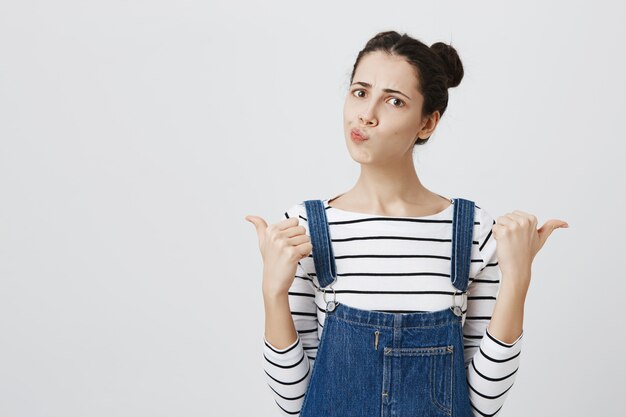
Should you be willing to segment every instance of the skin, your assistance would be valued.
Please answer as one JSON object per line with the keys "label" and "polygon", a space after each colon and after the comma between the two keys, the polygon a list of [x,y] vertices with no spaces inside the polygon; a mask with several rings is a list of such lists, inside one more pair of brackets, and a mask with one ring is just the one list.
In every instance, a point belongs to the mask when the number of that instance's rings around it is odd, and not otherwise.
{"label": "skin", "polygon": [[[404,58],[380,52],[373,52],[361,58],[344,103],[343,113],[345,142],[350,155],[361,167],[360,175],[355,185],[350,190],[331,199],[332,206],[347,211],[394,216],[423,216],[438,213],[451,205],[449,200],[423,186],[418,177],[413,162],[414,143],[417,138],[424,139],[432,135],[440,119],[439,111],[422,117],[423,97],[418,88],[419,82],[413,68]],[[548,220],[537,230],[537,219],[534,215],[517,210],[498,217],[492,231],[497,243],[498,262],[502,275],[498,296],[488,328],[491,335],[505,343],[513,343],[522,334],[525,301],[530,283],[532,262],[554,229],[569,226],[566,222],[556,219]],[[310,239],[296,219],[287,219],[270,226],[261,217],[249,215],[245,218],[255,226],[264,263],[263,286],[266,319],[265,338],[279,349],[294,343],[297,336],[291,317],[288,300],[288,289],[293,281],[298,261],[312,253]],[[358,128],[369,138],[358,144],[351,139],[352,128]],[[400,92],[388,92],[384,89],[392,89]]]}
{"label": "skin", "polygon": [[[418,90],[418,81],[413,67],[402,57],[392,56],[382,52],[375,52],[362,57],[345,100],[343,111],[343,123],[346,145],[352,159],[361,165],[360,176],[351,190],[328,202],[334,207],[350,211],[396,216],[418,216],[434,214],[443,210],[452,203],[424,187],[417,176],[413,158],[414,143],[417,138],[425,139],[433,133],[440,118],[439,111],[426,117],[421,116],[424,98]],[[351,138],[352,128],[358,128],[368,136],[368,141],[356,144]],[[404,94],[384,92],[385,88],[396,90]],[[358,83],[368,83],[371,88]]]}

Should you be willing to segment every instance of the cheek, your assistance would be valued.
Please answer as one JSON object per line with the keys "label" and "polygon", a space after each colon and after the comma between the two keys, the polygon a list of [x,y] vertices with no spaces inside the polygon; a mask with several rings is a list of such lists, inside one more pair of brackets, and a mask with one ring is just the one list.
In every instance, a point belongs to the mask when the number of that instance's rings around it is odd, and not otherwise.
{"label": "cheek", "polygon": [[418,124],[413,118],[405,117],[398,121],[398,122],[394,127],[393,131],[395,136],[404,137],[414,137],[417,133],[418,128]]}
{"label": "cheek", "polygon": [[347,127],[350,122],[350,119],[346,111],[344,109],[343,116],[343,123],[344,127]]}
{"label": "cheek", "polygon": [[350,119],[354,114],[355,113],[354,106],[352,105],[348,102],[344,103],[343,112],[344,117],[348,122]]}

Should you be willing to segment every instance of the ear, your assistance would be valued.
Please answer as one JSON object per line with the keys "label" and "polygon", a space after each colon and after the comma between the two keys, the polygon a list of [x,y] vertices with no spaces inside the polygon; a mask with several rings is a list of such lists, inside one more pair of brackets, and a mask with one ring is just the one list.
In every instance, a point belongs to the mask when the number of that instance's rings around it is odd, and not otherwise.
{"label": "ear", "polygon": [[432,133],[435,129],[440,119],[440,115],[439,111],[435,111],[429,116],[425,119],[422,125],[422,128],[418,131],[417,135],[417,139],[421,139],[430,137]]}

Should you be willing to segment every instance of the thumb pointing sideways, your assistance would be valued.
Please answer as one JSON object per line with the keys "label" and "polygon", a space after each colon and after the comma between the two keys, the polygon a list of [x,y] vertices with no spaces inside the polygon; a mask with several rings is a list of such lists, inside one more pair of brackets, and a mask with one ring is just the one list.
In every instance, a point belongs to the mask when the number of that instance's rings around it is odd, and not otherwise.
{"label": "thumb pointing sideways", "polygon": [[569,224],[564,221],[556,219],[552,219],[547,221],[537,230],[539,237],[539,250],[543,246],[547,239],[555,229],[559,228],[568,228]]}
{"label": "thumb pointing sideways", "polygon": [[250,215],[249,215],[245,217],[245,220],[248,221],[254,225],[256,229],[259,240],[261,240],[264,236],[266,230],[268,226],[267,222],[262,218],[258,216]]}

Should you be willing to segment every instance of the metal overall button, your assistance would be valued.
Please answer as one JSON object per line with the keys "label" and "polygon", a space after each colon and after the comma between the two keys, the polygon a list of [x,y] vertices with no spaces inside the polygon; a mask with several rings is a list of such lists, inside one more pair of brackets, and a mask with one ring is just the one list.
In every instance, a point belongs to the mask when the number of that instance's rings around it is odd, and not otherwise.
{"label": "metal overall button", "polygon": [[[470,291],[460,292],[455,291],[452,296],[453,298],[453,304],[450,308],[456,316],[462,316],[463,312],[462,308],[467,304],[467,297]],[[461,305],[457,305],[456,302],[456,296],[458,295],[462,295],[464,300],[464,301]]]}
{"label": "metal overall button", "polygon": [[333,300],[326,300],[326,288],[321,288],[321,289],[323,293],[323,299],[325,303],[326,301],[326,310],[327,312],[331,312],[335,309],[337,304],[336,299],[336,294],[334,288],[330,287],[332,291],[333,295]]}

